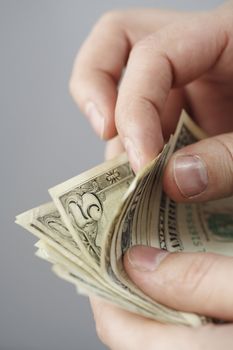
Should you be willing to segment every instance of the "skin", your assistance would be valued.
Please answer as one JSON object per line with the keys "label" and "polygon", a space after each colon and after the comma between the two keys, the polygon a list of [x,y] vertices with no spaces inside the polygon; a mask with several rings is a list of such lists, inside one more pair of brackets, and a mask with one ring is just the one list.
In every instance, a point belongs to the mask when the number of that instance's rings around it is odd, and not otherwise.
{"label": "skin", "polygon": [[[212,11],[199,13],[182,13],[143,9],[111,12],[103,16],[96,24],[77,56],[70,82],[70,88],[72,95],[89,120],[97,134],[104,139],[109,140],[106,151],[106,157],[111,158],[126,149],[132,166],[136,172],[159,153],[168,137],[174,130],[182,108],[186,109],[194,120],[209,134],[209,138],[179,150],[172,156],[167,165],[164,176],[164,189],[170,197],[179,202],[190,202],[210,200],[233,195],[233,17],[233,2],[231,1]],[[188,254],[168,254],[160,260],[161,252],[154,248],[134,247],[125,255],[124,262],[126,271],[135,284],[151,297],[166,305],[185,311],[189,311],[228,320],[230,324],[218,326],[214,325],[203,326],[196,329],[161,324],[126,312],[96,298],[91,299],[98,334],[104,343],[111,349],[173,349],[212,349],[233,349],[233,258],[204,253]],[[177,181],[177,159],[184,155],[200,159],[205,169],[205,185],[202,190],[194,195],[187,195]]]}

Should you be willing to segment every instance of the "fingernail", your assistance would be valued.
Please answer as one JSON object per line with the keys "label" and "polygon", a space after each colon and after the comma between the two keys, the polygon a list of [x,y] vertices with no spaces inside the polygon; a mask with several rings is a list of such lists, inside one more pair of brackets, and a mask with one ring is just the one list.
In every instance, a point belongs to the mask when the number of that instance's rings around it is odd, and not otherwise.
{"label": "fingernail", "polygon": [[183,155],[181,156],[177,156],[174,162],[174,178],[177,185],[180,191],[184,196],[190,198],[199,195],[204,192],[207,187],[208,183],[208,178],[207,169],[205,164],[199,156],[194,155]]}
{"label": "fingernail", "polygon": [[132,141],[132,140],[127,137],[125,137],[124,140],[124,146],[128,156],[133,169],[136,173],[140,168],[141,164],[141,158],[140,154],[137,149],[135,145]]}
{"label": "fingernail", "polygon": [[155,248],[143,246],[135,246],[131,248],[130,248],[127,253],[128,260],[130,264],[133,268],[143,272],[150,272],[154,271],[158,268],[161,263],[169,253],[168,251],[162,250]]}
{"label": "fingernail", "polygon": [[87,103],[85,111],[88,118],[92,126],[95,131],[101,138],[102,139],[104,138],[105,120],[104,116],[102,115],[95,104],[96,103],[90,102]]}

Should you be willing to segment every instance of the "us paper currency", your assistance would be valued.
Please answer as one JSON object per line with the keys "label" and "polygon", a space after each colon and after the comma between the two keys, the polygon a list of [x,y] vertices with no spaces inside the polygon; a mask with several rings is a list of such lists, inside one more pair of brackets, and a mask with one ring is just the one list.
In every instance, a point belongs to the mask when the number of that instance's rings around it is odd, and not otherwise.
{"label": "us paper currency", "polygon": [[140,244],[151,246],[174,252],[180,251],[201,252],[214,252],[233,256],[233,198],[224,199],[217,201],[198,204],[178,204],[173,201],[163,192],[162,185],[163,172],[167,162],[172,153],[178,149],[202,139],[206,136],[183,111],[175,133],[164,148],[160,155],[136,176],[133,172],[125,154],[102,164],[49,190],[53,202],[38,207],[20,215],[16,218],[16,222],[38,237],[37,249],[37,255],[53,264],[53,271],[60,277],[74,284],[80,294],[95,294],[127,310],[161,322],[197,326],[209,321],[205,317],[172,309],[160,304],[143,294],[129,279],[124,270],[122,258],[129,247]]}

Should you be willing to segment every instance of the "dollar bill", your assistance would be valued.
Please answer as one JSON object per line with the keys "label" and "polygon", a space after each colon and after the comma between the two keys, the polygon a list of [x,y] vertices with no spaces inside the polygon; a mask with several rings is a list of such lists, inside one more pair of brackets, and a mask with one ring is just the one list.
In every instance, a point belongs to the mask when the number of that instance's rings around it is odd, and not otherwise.
{"label": "dollar bill", "polygon": [[35,254],[42,259],[47,261],[53,264],[53,271],[62,278],[74,284],[79,292],[82,294],[91,295],[95,295],[104,298],[109,301],[122,308],[126,308],[127,310],[135,313],[140,314],[146,317],[154,318],[154,313],[149,308],[145,308],[141,305],[135,304],[131,299],[124,298],[124,294],[119,294],[113,292],[106,286],[102,285],[91,276],[80,274],[79,270],[75,264],[65,257],[58,251],[47,243],[40,239],[35,245],[38,249]]}
{"label": "dollar bill", "polygon": [[122,307],[126,305],[130,306],[130,310],[151,318],[156,318],[155,313],[151,309],[151,303],[144,301],[131,293],[127,290],[123,290],[117,285],[110,284],[103,278],[102,274],[94,270],[91,264],[89,265],[87,260],[82,260],[82,256],[79,248],[66,228],[59,213],[53,203],[48,203],[30,210],[16,217],[16,222],[40,239],[35,245],[38,249],[36,253],[37,256],[55,265],[59,265],[59,269],[67,270],[72,278],[76,277],[76,285],[78,289],[89,294],[94,292],[99,296],[105,296],[109,300],[114,301],[114,304]]}
{"label": "dollar bill", "polygon": [[131,283],[124,270],[122,259],[124,254],[128,248],[136,244],[140,244],[156,247],[173,252],[180,251],[210,251],[233,256],[233,199],[229,198],[218,201],[199,204],[178,204],[173,201],[163,192],[162,183],[163,172],[166,164],[173,152],[206,136],[192,121],[184,112],[181,117],[175,133],[170,139],[159,156],[136,176],[133,172],[125,154],[102,164],[49,190],[54,202],[36,208],[18,216],[16,221],[39,238],[37,256],[49,261],[54,265],[53,270],[60,277],[74,284],[80,293],[89,294],[96,294],[125,309],[156,320],[161,322],[197,326],[209,321],[204,317],[171,309],[151,299]]}
{"label": "dollar bill", "polygon": [[127,189],[134,178],[134,174],[129,164],[125,154],[101,165],[95,168],[69,180],[49,190],[55,204],[59,211],[64,222],[71,233],[74,239],[80,247],[87,260],[91,260],[92,264],[99,266],[102,246],[103,235],[107,225],[112,219],[118,211],[118,205]]}
{"label": "dollar bill", "polygon": [[233,202],[232,198],[211,202],[199,204],[178,204],[173,201],[163,192],[162,181],[163,170],[166,163],[172,153],[178,149],[201,139],[205,136],[201,130],[183,113],[175,134],[170,140],[167,146],[167,152],[163,152],[158,159],[154,161],[145,169],[139,174],[132,185],[133,188],[129,187],[120,210],[108,229],[109,238],[105,242],[102,257],[102,271],[108,275],[110,279],[115,279],[135,292],[137,289],[129,279],[124,270],[123,263],[123,254],[132,246],[141,244],[159,248],[173,252],[181,251],[192,252],[204,252],[208,251],[233,256],[233,225],[232,227]]}

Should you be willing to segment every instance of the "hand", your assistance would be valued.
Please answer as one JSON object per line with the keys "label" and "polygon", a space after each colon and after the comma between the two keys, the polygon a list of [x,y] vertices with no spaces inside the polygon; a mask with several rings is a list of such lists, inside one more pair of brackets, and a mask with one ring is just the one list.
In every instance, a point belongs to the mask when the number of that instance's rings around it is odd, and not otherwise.
{"label": "hand", "polygon": [[[117,308],[102,300],[95,297],[90,298],[96,323],[97,332],[100,338],[111,350],[138,350],[143,348],[147,350],[157,349],[162,350],[218,350],[222,349],[229,350],[233,349],[233,323],[229,323],[233,320],[233,258],[207,253],[170,253],[153,248],[136,246],[131,248],[124,257],[124,267],[132,281],[145,293],[155,300],[172,308],[189,312],[193,312],[215,318],[229,321],[228,325],[207,325],[195,329],[172,325],[164,325]],[[120,144],[118,139],[114,139],[107,144],[106,157],[111,158],[121,152]]]}
{"label": "hand", "polygon": [[[191,254],[185,253],[172,253],[167,255],[163,252],[154,248],[142,247],[132,247],[125,257],[125,269],[135,284],[147,294],[156,300],[164,304],[177,309],[199,313],[227,320],[233,320],[233,258],[229,258],[212,254],[202,253]],[[233,324],[221,325],[206,325],[198,328],[170,325],[164,325],[117,308],[99,299],[92,298],[91,301],[96,323],[97,332],[100,338],[110,349],[119,350],[136,350],[143,349],[150,350],[154,349],[163,350],[218,350],[222,349],[229,350],[233,349]]]}
{"label": "hand", "polygon": [[[97,133],[104,139],[109,139],[118,134],[128,154],[131,164],[136,171],[157,155],[170,133],[174,131],[181,109],[185,108],[202,128],[212,136],[231,132],[233,127],[233,3],[232,1],[217,9],[209,12],[197,13],[182,13],[143,9],[111,12],[103,16],[96,25],[77,56],[70,82],[70,88],[73,96],[90,121]],[[165,178],[165,189],[175,199],[183,200],[196,196],[197,200],[205,200],[213,195],[212,187],[219,186],[218,197],[233,193],[232,147],[233,139],[232,133],[215,137],[187,149],[182,151],[186,154],[199,156],[203,163],[197,162],[197,158],[180,158],[176,165],[179,172],[183,171],[183,177],[175,183],[169,186],[172,164]],[[180,188],[184,180],[194,167],[196,171],[195,187],[186,184],[186,188]],[[205,170],[197,171],[202,163],[208,168],[209,184]],[[198,196],[199,190],[203,195]],[[121,76],[122,80],[118,87]]]}
{"label": "hand", "polygon": [[[115,154],[123,147],[127,152],[132,166],[136,172],[159,153],[165,141],[174,130],[182,108],[186,108],[195,121],[212,137],[185,148],[175,153],[169,161],[164,177],[164,190],[176,201],[200,201],[218,198],[233,194],[233,133],[233,71],[233,1],[218,9],[204,13],[180,13],[151,10],[138,10],[108,13],[99,21],[78,54],[70,83],[72,95],[86,114],[97,133],[104,139],[109,139],[118,134],[119,138],[112,140],[107,152],[108,156]],[[135,284],[150,296],[171,307],[233,321],[232,284],[233,259],[211,254],[166,254],[160,265],[155,266],[159,252],[151,248],[135,247],[125,256],[125,269]],[[92,303],[100,338],[112,349],[169,349],[231,349],[233,345],[233,328],[232,324],[221,326],[204,326],[197,329],[160,324],[126,312],[97,299],[93,299]],[[142,272],[136,267],[145,264],[147,258],[154,263],[154,268]]]}

